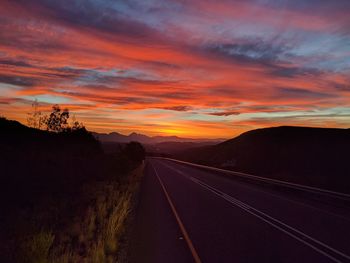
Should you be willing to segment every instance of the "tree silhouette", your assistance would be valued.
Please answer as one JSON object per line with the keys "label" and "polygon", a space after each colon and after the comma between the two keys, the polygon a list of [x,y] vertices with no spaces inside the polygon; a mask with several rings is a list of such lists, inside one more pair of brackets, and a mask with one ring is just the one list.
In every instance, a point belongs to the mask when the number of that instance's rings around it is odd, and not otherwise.
{"label": "tree silhouette", "polygon": [[69,115],[69,110],[67,109],[61,110],[61,108],[57,104],[52,107],[52,111],[48,117],[46,121],[47,130],[49,131],[58,132],[63,132],[69,130],[70,130],[68,123]]}
{"label": "tree silhouette", "polygon": [[74,116],[73,114],[71,125],[71,129],[72,131],[76,131],[84,128],[84,127],[83,123],[80,122],[76,120],[75,114]]}
{"label": "tree silhouette", "polygon": [[39,109],[39,104],[36,98],[32,104],[32,111],[28,113],[27,122],[29,127],[37,129],[45,129],[48,131],[60,133],[61,132],[71,132],[83,130],[85,129],[84,124],[76,120],[75,116],[73,114],[72,120],[69,126],[68,120],[70,117],[70,111],[66,108],[62,110],[58,104],[53,105],[51,113],[47,114],[42,113]]}
{"label": "tree silhouette", "polygon": [[129,159],[138,163],[144,160],[145,158],[145,150],[143,146],[143,145],[138,142],[137,142],[131,141],[133,142],[129,142],[125,147],[124,151],[126,155]]}
{"label": "tree silhouette", "polygon": [[42,129],[46,122],[46,119],[47,117],[43,115],[41,111],[39,109],[39,104],[37,100],[38,99],[35,99],[32,104],[32,112],[29,112],[28,115],[27,120],[28,126],[37,129]]}

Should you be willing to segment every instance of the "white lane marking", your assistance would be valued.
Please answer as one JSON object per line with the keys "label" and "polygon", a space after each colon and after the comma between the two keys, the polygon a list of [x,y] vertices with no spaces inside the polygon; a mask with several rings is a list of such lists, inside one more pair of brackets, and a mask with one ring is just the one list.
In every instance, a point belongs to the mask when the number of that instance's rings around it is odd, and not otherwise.
{"label": "white lane marking", "polygon": [[[322,247],[327,249],[340,256],[350,260],[350,256],[347,255],[308,235],[274,218],[259,210],[254,208],[247,204],[242,202],[239,200],[230,196],[223,192],[193,177],[189,177],[193,182],[205,188],[218,196],[223,198],[233,204],[239,207],[269,224],[301,242],[334,261],[335,262],[343,262],[324,251],[316,247],[312,244],[305,240],[307,239],[312,241]],[[303,239],[290,232],[291,230],[303,237]],[[289,230],[284,229],[274,223],[277,223],[283,226]],[[264,217],[260,216],[263,215]]]}
{"label": "white lane marking", "polygon": [[350,200],[350,194],[347,194],[319,188],[315,187],[307,186],[299,184],[283,181],[275,179],[267,178],[262,177],[245,173],[232,171],[209,166],[192,163],[178,160],[169,158],[159,157],[153,157],[154,159],[167,160],[188,165],[207,169],[208,170],[212,170],[226,173],[242,177],[244,177],[258,180],[277,184],[288,186],[292,188],[315,193],[327,195],[340,198],[346,200]]}
{"label": "white lane marking", "polygon": [[[205,183],[198,179],[191,176],[187,176],[184,172],[180,172],[184,177],[200,185],[210,191],[223,198],[231,203],[236,205],[266,222],[284,232],[305,244],[331,259],[336,262],[342,262],[325,252],[319,249],[313,245],[289,232],[285,230],[280,227],[256,214],[256,212],[266,217],[270,220],[275,222],[285,227],[286,228],[295,232],[302,236],[303,238],[308,239],[340,256],[350,260],[350,256],[334,248],[333,248],[326,244],[312,237],[293,227],[286,224],[279,220],[274,218],[259,210],[231,196]],[[169,165],[162,162],[161,164],[173,170],[178,171],[178,169],[174,168]]]}
{"label": "white lane marking", "polygon": [[196,263],[201,263],[201,260],[192,242],[180,217],[174,205],[166,188],[158,174],[156,169],[155,168],[152,164],[150,164],[153,169],[158,180],[164,193],[172,211],[178,224],[183,235],[192,255],[195,262]]}
{"label": "white lane marking", "polygon": [[[279,199],[283,200],[302,206],[324,213],[328,215],[340,218],[340,219],[345,220],[350,222],[350,218],[344,216],[333,212],[328,211],[324,209],[318,208],[314,206],[307,204],[285,197],[279,195],[273,194],[267,191],[255,188],[250,187],[248,186],[242,185],[244,188],[269,195]],[[176,171],[185,176],[187,176],[181,171],[162,162],[161,164],[162,164]],[[231,180],[228,177],[224,179],[226,179]],[[181,164],[175,164],[178,165],[183,165]],[[196,169],[192,167],[191,169]]]}

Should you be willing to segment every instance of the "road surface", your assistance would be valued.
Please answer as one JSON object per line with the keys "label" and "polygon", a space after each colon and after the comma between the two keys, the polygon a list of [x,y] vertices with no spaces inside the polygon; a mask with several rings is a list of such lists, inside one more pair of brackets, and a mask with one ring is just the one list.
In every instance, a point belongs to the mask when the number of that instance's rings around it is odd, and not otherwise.
{"label": "road surface", "polygon": [[162,262],[302,262],[350,262],[350,210],[342,205],[328,204],[321,200],[309,199],[307,195],[302,195],[268,186],[245,182],[217,174],[212,171],[200,169],[168,160],[152,158],[148,159],[142,184],[130,248],[131,262],[153,263]]}

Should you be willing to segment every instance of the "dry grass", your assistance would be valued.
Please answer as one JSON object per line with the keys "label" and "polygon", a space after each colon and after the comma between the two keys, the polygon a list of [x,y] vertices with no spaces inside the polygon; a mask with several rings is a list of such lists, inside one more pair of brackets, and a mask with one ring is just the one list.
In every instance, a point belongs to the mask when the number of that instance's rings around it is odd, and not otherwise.
{"label": "dry grass", "polygon": [[49,251],[53,243],[55,237],[52,233],[51,231],[43,231],[43,230],[29,237],[22,241],[21,246],[21,250],[24,252],[19,256],[21,256],[20,260],[23,262],[34,263],[46,263],[50,261],[48,259],[49,255]]}
{"label": "dry grass", "polygon": [[82,190],[86,200],[86,204],[84,208],[80,208],[81,211],[76,211],[76,215],[72,218],[67,219],[67,223],[64,228],[54,233],[56,231],[41,231],[27,239],[23,242],[21,255],[23,255],[21,262],[36,263],[43,263],[50,262],[59,263],[82,262],[90,263],[111,262],[115,262],[118,251],[120,238],[125,228],[124,223],[130,211],[131,199],[138,187],[143,170],[143,165],[141,165],[121,181],[102,181],[91,184],[85,185]]}

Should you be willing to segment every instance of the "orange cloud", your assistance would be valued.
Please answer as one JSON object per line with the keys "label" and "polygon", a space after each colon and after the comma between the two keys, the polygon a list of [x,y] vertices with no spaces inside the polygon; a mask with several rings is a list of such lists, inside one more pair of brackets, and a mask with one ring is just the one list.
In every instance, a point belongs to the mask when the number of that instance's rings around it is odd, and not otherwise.
{"label": "orange cloud", "polygon": [[[290,6],[259,5],[251,1],[238,1],[234,3],[213,1],[192,1],[178,13],[166,0],[162,11],[151,16],[140,7],[135,12],[139,12],[139,16],[122,14],[131,11],[118,4],[106,7],[97,0],[67,9],[64,3],[34,0],[20,3],[16,1],[2,1],[0,14],[4,21],[0,26],[0,106],[1,114],[24,122],[32,100],[37,97],[42,104],[44,110],[48,110],[48,105],[58,103],[70,108],[90,129],[101,131],[143,132],[149,134],[173,134],[195,137],[229,137],[249,129],[266,126],[286,124],[346,127],[350,124],[344,116],[350,111],[349,69],[345,66],[349,61],[349,52],[344,49],[342,38],[334,38],[334,45],[325,41],[336,25],[341,31],[349,22],[335,3],[333,12],[341,17],[338,24],[319,7],[312,15],[298,8],[297,2]],[[308,35],[314,34],[325,45],[313,47],[309,44]],[[329,49],[339,50],[330,55]],[[315,56],[314,49],[321,50]],[[172,15],[164,18],[168,11]],[[330,63],[324,63],[324,58],[328,59]],[[255,30],[252,25],[260,28]]]}

